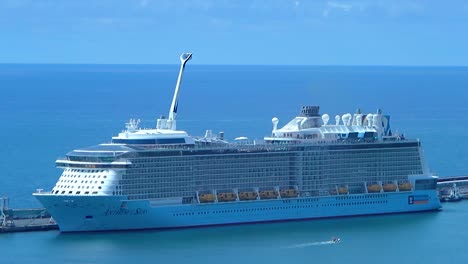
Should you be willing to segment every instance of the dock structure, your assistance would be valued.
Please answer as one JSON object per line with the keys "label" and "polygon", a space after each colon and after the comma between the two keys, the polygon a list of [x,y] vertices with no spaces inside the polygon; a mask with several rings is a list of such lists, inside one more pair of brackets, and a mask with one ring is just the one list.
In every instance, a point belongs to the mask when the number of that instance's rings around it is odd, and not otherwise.
{"label": "dock structure", "polygon": [[453,176],[451,177],[440,177],[437,181],[437,186],[439,197],[442,202],[450,202],[459,201],[463,199],[468,199],[468,176]]}
{"label": "dock structure", "polygon": [[461,181],[468,180],[468,176],[451,176],[449,177],[440,177],[437,179],[437,183],[443,183],[457,181]]}
{"label": "dock structure", "polygon": [[45,208],[16,209],[9,208],[9,197],[0,197],[0,233],[9,232],[39,231],[50,230],[54,230],[58,229],[58,226],[52,218]]}

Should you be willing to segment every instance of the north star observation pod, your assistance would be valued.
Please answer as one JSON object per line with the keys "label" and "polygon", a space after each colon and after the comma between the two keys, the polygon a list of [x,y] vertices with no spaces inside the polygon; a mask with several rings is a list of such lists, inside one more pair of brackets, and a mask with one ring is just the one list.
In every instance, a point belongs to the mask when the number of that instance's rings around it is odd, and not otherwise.
{"label": "north star observation pod", "polygon": [[176,130],[176,120],[175,120],[177,112],[178,102],[178,98],[179,90],[182,79],[184,69],[186,62],[192,58],[192,53],[186,53],[181,53],[180,58],[181,64],[179,73],[173,98],[170,108],[167,123],[166,129],[175,130]]}

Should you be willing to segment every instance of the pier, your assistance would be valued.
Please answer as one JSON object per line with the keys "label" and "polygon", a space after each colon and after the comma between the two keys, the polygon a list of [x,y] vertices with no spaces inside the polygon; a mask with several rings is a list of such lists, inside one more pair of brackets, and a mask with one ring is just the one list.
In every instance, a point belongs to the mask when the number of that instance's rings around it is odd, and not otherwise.
{"label": "pier", "polygon": [[0,197],[0,233],[11,232],[39,231],[52,230],[57,230],[58,226],[52,218],[45,208],[17,209],[13,209],[9,208],[9,197]]}

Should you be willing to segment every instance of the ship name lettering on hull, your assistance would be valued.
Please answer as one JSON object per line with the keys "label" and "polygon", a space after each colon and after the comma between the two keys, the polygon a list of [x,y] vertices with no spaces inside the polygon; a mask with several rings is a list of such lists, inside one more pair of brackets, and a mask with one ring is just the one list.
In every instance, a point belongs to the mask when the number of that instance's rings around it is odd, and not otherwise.
{"label": "ship name lettering on hull", "polygon": [[138,208],[134,209],[127,209],[122,208],[115,210],[107,209],[107,210],[104,215],[107,216],[129,215],[131,216],[140,215],[144,215],[148,213],[147,209]]}

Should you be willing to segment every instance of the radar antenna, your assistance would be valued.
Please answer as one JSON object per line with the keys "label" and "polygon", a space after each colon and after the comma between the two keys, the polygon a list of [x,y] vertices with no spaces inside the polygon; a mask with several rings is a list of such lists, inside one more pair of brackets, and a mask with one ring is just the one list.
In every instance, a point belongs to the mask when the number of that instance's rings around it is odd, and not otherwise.
{"label": "radar antenna", "polygon": [[181,65],[175,89],[173,98],[169,112],[169,114],[167,122],[167,129],[170,129],[175,130],[176,128],[176,120],[175,120],[177,112],[178,104],[178,95],[180,86],[182,79],[184,69],[186,62],[192,58],[192,53],[184,53],[180,55],[180,57]]}

